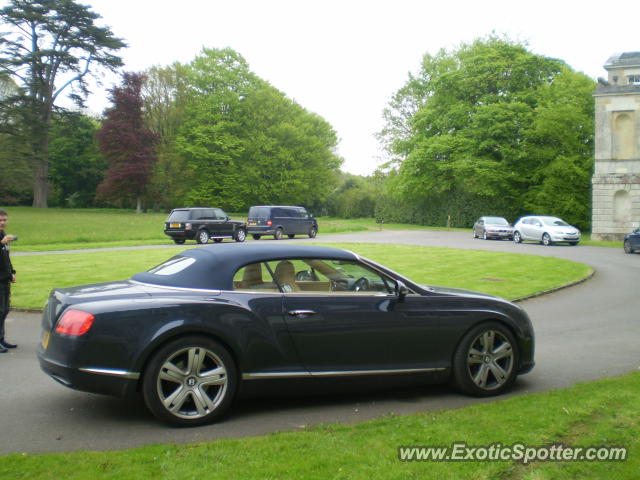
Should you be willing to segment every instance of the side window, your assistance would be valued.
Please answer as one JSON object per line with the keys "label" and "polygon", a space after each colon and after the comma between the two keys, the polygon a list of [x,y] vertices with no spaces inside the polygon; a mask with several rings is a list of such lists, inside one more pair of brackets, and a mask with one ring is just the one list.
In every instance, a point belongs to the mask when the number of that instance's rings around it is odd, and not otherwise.
{"label": "side window", "polygon": [[273,208],[271,213],[273,218],[281,217],[285,216],[283,212],[283,209],[279,208]]}
{"label": "side window", "polygon": [[321,259],[294,259],[290,260],[274,261],[268,263],[270,270],[274,273],[275,281],[284,293],[308,293],[330,295],[385,295],[392,294],[395,290],[395,283],[367,266],[356,262]]}
{"label": "side window", "polygon": [[254,291],[281,292],[266,267],[264,263],[253,263],[245,266],[239,269],[234,276],[233,282],[234,290],[239,291]]}
{"label": "side window", "polygon": [[214,209],[213,211],[212,218],[220,220],[222,220],[226,219],[226,214],[220,209]]}

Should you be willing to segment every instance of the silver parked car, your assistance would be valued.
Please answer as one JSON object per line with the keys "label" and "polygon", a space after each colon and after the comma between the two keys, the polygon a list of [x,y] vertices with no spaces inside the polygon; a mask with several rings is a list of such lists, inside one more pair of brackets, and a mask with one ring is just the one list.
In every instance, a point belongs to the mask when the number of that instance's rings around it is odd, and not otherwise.
{"label": "silver parked car", "polygon": [[513,238],[513,232],[514,230],[510,223],[503,217],[491,216],[482,216],[473,224],[473,234],[474,238],[482,238],[486,240],[492,238],[497,238],[502,239],[506,238],[510,240]]}
{"label": "silver parked car", "polygon": [[548,216],[526,216],[519,219],[514,226],[513,240],[517,243],[524,241],[535,241],[540,242],[545,245],[550,245],[554,243],[567,243],[570,245],[576,245],[579,243],[581,236],[580,230],[559,218]]}

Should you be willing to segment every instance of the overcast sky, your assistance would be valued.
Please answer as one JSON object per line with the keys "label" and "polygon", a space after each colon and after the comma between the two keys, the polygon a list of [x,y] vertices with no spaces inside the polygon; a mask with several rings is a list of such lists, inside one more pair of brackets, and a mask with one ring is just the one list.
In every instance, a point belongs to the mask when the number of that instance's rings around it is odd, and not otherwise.
{"label": "overcast sky", "polygon": [[[176,61],[188,62],[197,56],[202,47],[234,49],[246,59],[252,71],[311,111],[320,115],[333,125],[340,139],[338,152],[345,160],[343,170],[358,174],[369,174],[385,159],[374,136],[383,126],[382,112],[393,93],[405,83],[409,72],[417,72],[423,53],[435,53],[442,48],[455,48],[460,44],[491,33],[504,34],[515,40],[526,41],[533,52],[563,60],[573,68],[594,78],[605,75],[602,65],[615,52],[640,51],[640,1],[593,2],[568,0],[505,1],[499,0],[455,0],[445,1],[391,0],[387,1],[367,0],[80,0],[102,16],[100,22],[111,27],[115,35],[125,40],[130,46],[122,52],[126,71],[141,71],[153,65],[168,65]],[[103,89],[94,92],[87,103],[98,113],[107,105],[105,91],[118,79],[108,78]]]}

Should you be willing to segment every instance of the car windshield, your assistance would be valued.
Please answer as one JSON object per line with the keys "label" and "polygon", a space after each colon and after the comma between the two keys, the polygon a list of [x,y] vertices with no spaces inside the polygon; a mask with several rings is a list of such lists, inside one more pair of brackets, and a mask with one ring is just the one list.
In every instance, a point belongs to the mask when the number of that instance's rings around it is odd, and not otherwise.
{"label": "car windshield", "polygon": [[501,225],[505,226],[509,225],[509,224],[506,219],[505,219],[501,217],[486,217],[485,220],[485,224],[492,225]]}
{"label": "car windshield", "polygon": [[172,212],[171,213],[167,219],[167,222],[174,222],[178,223],[188,221],[190,216],[190,212],[187,210],[176,210]]}
{"label": "car windshield", "polygon": [[558,218],[550,217],[548,218],[542,218],[542,222],[546,225],[551,226],[569,226],[569,224]]}

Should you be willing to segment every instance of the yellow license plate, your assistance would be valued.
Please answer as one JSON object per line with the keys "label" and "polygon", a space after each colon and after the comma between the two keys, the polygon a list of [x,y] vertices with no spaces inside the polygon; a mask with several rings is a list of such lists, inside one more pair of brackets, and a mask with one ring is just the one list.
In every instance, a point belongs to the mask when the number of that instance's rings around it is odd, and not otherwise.
{"label": "yellow license plate", "polygon": [[258,225],[257,224],[257,222],[248,222],[247,224],[250,226]]}
{"label": "yellow license plate", "polygon": [[170,228],[180,228],[180,224],[178,223],[171,223],[170,226]]}
{"label": "yellow license plate", "polygon": [[45,350],[47,349],[50,337],[50,332],[43,332],[42,339],[42,341],[41,341],[43,349]]}

